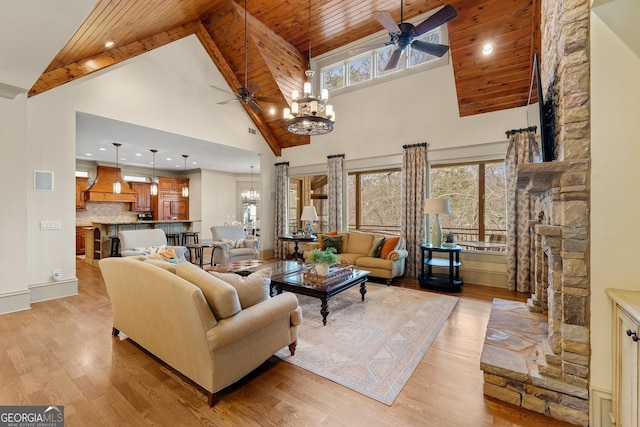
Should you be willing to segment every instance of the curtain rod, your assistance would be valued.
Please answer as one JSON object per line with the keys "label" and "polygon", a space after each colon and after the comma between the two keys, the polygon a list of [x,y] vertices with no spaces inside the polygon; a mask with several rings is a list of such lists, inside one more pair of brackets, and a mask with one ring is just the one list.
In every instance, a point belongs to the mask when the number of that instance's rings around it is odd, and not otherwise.
{"label": "curtain rod", "polygon": [[345,158],[345,154],[336,154],[334,155],[329,155],[328,154],[327,159],[338,158]]}
{"label": "curtain rod", "polygon": [[407,145],[403,145],[403,149],[405,149],[417,147],[427,147],[428,145],[428,143],[424,142],[423,143],[411,144]]}
{"label": "curtain rod", "polygon": [[527,131],[531,131],[535,133],[537,126],[530,126],[532,127],[517,129],[513,129],[505,132],[507,137],[513,134],[522,132]]}
{"label": "curtain rod", "polygon": [[281,162],[279,163],[275,163],[274,166],[279,166],[284,165],[289,166],[289,162]]}

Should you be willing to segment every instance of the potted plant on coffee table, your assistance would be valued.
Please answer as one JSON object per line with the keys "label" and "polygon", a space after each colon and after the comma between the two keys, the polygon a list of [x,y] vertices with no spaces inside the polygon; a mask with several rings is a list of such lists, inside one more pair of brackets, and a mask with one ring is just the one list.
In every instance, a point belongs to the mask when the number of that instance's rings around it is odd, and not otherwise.
{"label": "potted plant on coffee table", "polygon": [[309,261],[315,264],[315,269],[317,274],[321,276],[327,275],[329,271],[329,266],[339,263],[339,258],[336,254],[337,252],[335,247],[329,247],[323,250],[319,249],[312,249],[310,254]]}

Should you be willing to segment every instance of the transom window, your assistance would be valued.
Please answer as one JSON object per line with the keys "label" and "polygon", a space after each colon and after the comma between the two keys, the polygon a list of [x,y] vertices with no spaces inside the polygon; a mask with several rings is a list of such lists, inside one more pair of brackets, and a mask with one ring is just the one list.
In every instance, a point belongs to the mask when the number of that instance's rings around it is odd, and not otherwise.
{"label": "transom window", "polygon": [[[379,49],[370,51],[360,55],[321,68],[320,75],[320,86],[330,91],[356,85],[365,82],[391,74],[419,66],[440,59],[435,56],[421,52],[408,46],[405,50],[398,64],[394,69],[386,71],[384,70],[396,46],[389,46]],[[438,28],[415,39],[440,44],[442,36],[441,30]]]}

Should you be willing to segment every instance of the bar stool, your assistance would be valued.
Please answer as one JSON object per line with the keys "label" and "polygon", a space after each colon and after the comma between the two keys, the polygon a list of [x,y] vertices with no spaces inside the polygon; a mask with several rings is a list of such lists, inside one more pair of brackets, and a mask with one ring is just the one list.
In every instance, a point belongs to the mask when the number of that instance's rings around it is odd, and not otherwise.
{"label": "bar stool", "polygon": [[118,237],[114,236],[110,236],[109,239],[111,240],[110,245],[110,257],[119,257],[121,256],[120,251],[120,241]]}
{"label": "bar stool", "polygon": [[176,233],[166,233],[167,243],[169,245],[174,246],[178,246],[181,244],[180,241],[180,234]]}
{"label": "bar stool", "polygon": [[189,244],[198,244],[199,242],[199,232],[182,232],[181,235],[182,243],[181,243],[183,246]]}

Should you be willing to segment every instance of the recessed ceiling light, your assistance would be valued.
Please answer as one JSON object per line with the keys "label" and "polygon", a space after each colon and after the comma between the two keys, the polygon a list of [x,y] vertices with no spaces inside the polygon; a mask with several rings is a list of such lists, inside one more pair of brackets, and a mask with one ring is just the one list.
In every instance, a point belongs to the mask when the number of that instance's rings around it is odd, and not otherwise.
{"label": "recessed ceiling light", "polygon": [[172,159],[169,157],[166,158],[167,161],[171,161]]}
{"label": "recessed ceiling light", "polygon": [[114,42],[112,41],[107,41],[104,46],[107,48],[112,48],[110,47],[114,46]]}
{"label": "recessed ceiling light", "polygon": [[101,151],[106,151],[106,148],[102,147],[98,149]]}
{"label": "recessed ceiling light", "polygon": [[93,156],[93,154],[91,153],[85,153],[85,155],[91,157],[89,156]]}
{"label": "recessed ceiling light", "polygon": [[140,153],[136,153],[135,156],[139,157],[142,155]]}
{"label": "recessed ceiling light", "polygon": [[274,109],[273,107],[269,109],[269,113],[272,115],[275,115],[275,107]]}
{"label": "recessed ceiling light", "polygon": [[491,43],[487,43],[483,46],[482,51],[482,52],[484,55],[488,55],[492,53],[493,49],[493,45]]}

